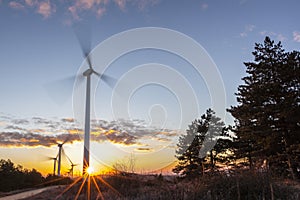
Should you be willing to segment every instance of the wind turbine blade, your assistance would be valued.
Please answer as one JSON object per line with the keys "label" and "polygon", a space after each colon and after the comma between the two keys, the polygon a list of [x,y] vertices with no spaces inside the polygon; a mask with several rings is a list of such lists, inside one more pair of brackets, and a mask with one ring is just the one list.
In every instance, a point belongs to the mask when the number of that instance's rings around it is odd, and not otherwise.
{"label": "wind turbine blade", "polygon": [[116,85],[117,81],[118,80],[110,76],[103,74],[102,73],[101,79],[106,83],[112,88]]}
{"label": "wind turbine blade", "polygon": [[[52,81],[44,84],[44,87],[46,91],[49,96],[55,103],[59,105],[63,105],[71,96],[73,89],[73,87],[75,82],[76,76],[70,76],[65,78]],[[84,79],[82,76],[82,82],[81,79],[79,79],[82,83]]]}
{"label": "wind turbine blade", "polygon": [[63,145],[69,141],[70,141],[71,137],[71,135],[69,133],[62,143],[62,145]]}
{"label": "wind turbine blade", "polygon": [[87,62],[89,66],[89,68],[92,68],[92,63],[90,55],[91,47],[91,28],[89,25],[85,24],[81,24],[75,27],[74,25],[73,29],[77,39],[80,45],[83,55]]}
{"label": "wind turbine blade", "polygon": [[112,88],[116,85],[117,81],[118,80],[110,76],[104,74],[100,74],[97,72],[93,71],[96,75],[100,77],[100,79],[104,81],[108,86]]}
{"label": "wind turbine blade", "polygon": [[52,160],[52,161],[56,159],[56,157],[53,157],[47,156],[46,155],[45,160],[49,161]]}
{"label": "wind turbine blade", "polygon": [[63,152],[66,157],[73,167],[74,165],[70,158],[69,159],[69,155],[68,157],[67,155],[63,149]]}

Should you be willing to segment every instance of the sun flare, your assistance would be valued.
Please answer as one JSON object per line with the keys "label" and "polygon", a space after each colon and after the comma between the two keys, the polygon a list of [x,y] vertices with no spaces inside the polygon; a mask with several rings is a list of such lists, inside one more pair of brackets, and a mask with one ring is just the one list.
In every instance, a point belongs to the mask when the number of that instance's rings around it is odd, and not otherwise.
{"label": "sun flare", "polygon": [[92,175],[94,172],[94,168],[91,166],[89,166],[86,170],[86,172],[90,175]]}

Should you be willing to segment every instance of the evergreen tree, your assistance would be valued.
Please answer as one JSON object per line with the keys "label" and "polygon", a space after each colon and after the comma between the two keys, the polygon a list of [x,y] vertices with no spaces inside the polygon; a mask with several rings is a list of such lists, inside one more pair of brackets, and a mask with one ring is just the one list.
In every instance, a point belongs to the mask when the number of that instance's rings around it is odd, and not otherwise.
{"label": "evergreen tree", "polygon": [[209,108],[204,115],[202,115],[200,119],[195,119],[192,123],[188,128],[185,135],[181,136],[177,145],[178,149],[176,151],[176,158],[178,159],[178,163],[173,170],[173,172],[184,175],[190,177],[198,176],[203,174],[205,169],[209,168],[213,170],[216,166],[217,161],[218,162],[224,163],[228,160],[225,157],[226,152],[229,148],[230,139],[226,133],[225,125],[219,117],[215,116],[215,112]]}
{"label": "evergreen tree", "polygon": [[254,58],[254,62],[250,62],[244,63],[247,69],[246,71],[249,75],[243,78],[244,84],[238,87],[237,97],[238,105],[232,107],[228,110],[236,120],[236,133],[238,137],[238,142],[239,151],[237,152],[240,157],[248,158],[248,162],[251,167],[253,163],[261,163],[267,160],[269,167],[276,170],[280,170],[280,174],[287,172],[288,168],[293,177],[299,167],[299,152],[300,148],[299,141],[300,126],[299,122],[300,116],[300,112],[299,108],[300,104],[299,100],[300,82],[300,53],[296,51],[290,52],[285,52],[280,42],[276,44],[267,36],[263,44],[255,44]]}

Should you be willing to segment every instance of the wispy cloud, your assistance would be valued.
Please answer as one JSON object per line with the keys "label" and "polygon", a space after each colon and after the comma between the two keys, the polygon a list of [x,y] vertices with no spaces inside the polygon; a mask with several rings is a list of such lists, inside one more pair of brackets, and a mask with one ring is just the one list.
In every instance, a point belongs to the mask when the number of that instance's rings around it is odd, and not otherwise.
{"label": "wispy cloud", "polygon": [[43,16],[43,18],[49,18],[56,10],[55,4],[50,3],[50,0],[26,0],[22,1],[11,1],[7,4],[13,9],[20,10],[30,9],[34,9],[36,13],[37,13]]}
{"label": "wispy cloud", "polygon": [[23,124],[24,125],[29,124],[29,120],[25,119],[13,119],[12,122],[14,124]]}
{"label": "wispy cloud", "polygon": [[96,12],[97,17],[100,18],[105,14],[106,10],[106,8],[103,8],[101,7],[97,9]]}
{"label": "wispy cloud", "polygon": [[256,27],[256,26],[252,24],[249,24],[245,26],[244,31],[240,33],[240,37],[247,37],[250,32],[253,32]]}
{"label": "wispy cloud", "polygon": [[37,4],[37,13],[41,14],[44,18],[47,18],[51,16],[51,14],[55,12],[56,11],[55,6],[50,4],[50,1],[43,1],[45,2],[41,2]]}
{"label": "wispy cloud", "polygon": [[107,11],[108,6],[113,3],[114,4],[123,12],[127,11],[127,8],[128,4],[138,8],[138,10],[142,11],[149,7],[153,6],[159,3],[159,0],[75,0],[74,3],[67,8],[68,12],[70,12],[72,17],[76,20],[80,20],[82,18],[79,16],[85,12],[91,12],[95,14],[99,18],[103,16]]}
{"label": "wispy cloud", "polygon": [[[132,1],[134,5],[135,4],[136,4],[139,10],[142,11],[149,7],[151,7],[159,3],[161,1],[159,0],[136,0]],[[129,2],[130,2],[130,0],[126,0]]]}
{"label": "wispy cloud", "polygon": [[90,11],[97,14],[98,17],[103,15],[105,12],[105,6],[108,4],[109,0],[75,0],[67,9],[68,11],[75,20],[79,20],[80,18],[80,14],[83,12]]}
{"label": "wispy cloud", "polygon": [[36,2],[36,0],[25,0],[26,5],[30,6],[34,6],[34,5]]}
{"label": "wispy cloud", "polygon": [[293,34],[293,40],[297,42],[300,42],[300,32],[296,31],[294,31]]}
{"label": "wispy cloud", "polygon": [[25,6],[19,2],[15,1],[11,1],[10,3],[9,1],[9,6],[14,9],[18,10],[22,10],[25,9]]}
{"label": "wispy cloud", "polygon": [[203,11],[208,9],[208,4],[206,3],[202,3],[201,6],[201,10],[203,10]]}
{"label": "wispy cloud", "polygon": [[65,13],[67,13],[68,19],[64,19],[68,24],[72,24],[72,20],[73,21],[81,20],[84,15],[88,12],[94,14],[97,18],[101,18],[106,13],[108,9],[111,5],[115,5],[117,7],[122,11],[127,11],[127,6],[128,8],[130,4],[133,8],[137,8],[140,11],[144,11],[145,9],[153,6],[159,3],[161,0],[77,0],[71,1],[63,0],[59,1],[41,0],[24,0],[20,1],[9,1],[8,6],[13,9],[18,10],[33,10],[37,13],[41,15],[45,19],[49,18],[56,12],[56,8],[59,7]]}
{"label": "wispy cloud", "polygon": [[280,41],[284,41],[287,40],[287,37],[285,36],[281,33],[275,33],[277,32],[262,30],[264,31],[260,31],[259,34],[263,36],[267,36],[274,37],[278,40]]}
{"label": "wispy cloud", "polygon": [[118,6],[120,9],[124,11],[126,7],[126,0],[114,0],[114,1]]}
{"label": "wispy cloud", "polygon": [[288,39],[282,34],[277,34],[277,39],[280,41],[284,41]]}

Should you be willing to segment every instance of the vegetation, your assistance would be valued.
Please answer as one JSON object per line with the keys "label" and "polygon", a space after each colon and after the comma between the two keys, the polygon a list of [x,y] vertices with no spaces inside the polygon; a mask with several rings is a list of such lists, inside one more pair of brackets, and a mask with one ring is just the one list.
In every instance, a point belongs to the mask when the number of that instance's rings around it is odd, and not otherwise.
{"label": "vegetation", "polygon": [[264,44],[255,44],[254,58],[254,62],[245,63],[249,76],[243,77],[244,85],[238,86],[237,100],[239,104],[237,106],[233,106],[228,110],[236,120],[237,149],[237,154],[239,158],[247,158],[245,163],[252,168],[264,165],[269,169],[276,172],[281,175],[295,179],[300,177],[299,171],[300,167],[300,139],[299,135],[300,131],[300,126],[299,122],[300,116],[300,98],[299,94],[300,90],[300,52],[295,51],[291,52],[285,52],[280,42],[276,45],[269,37],[265,37]]}
{"label": "vegetation", "polygon": [[24,188],[31,187],[35,185],[41,184],[44,180],[41,174],[34,169],[30,170],[24,169],[21,165],[15,166],[14,163],[10,161],[12,160],[0,160],[0,190],[3,191],[9,191]]}
{"label": "vegetation", "polygon": [[[220,118],[216,117],[211,109],[208,109],[204,115],[192,122],[186,134],[179,138],[177,154],[178,164],[172,171],[188,177],[197,177],[202,175],[209,170],[213,171],[218,163],[224,166],[236,168],[247,166],[251,169],[260,170],[267,170],[274,174],[287,178],[295,179],[300,178],[300,126],[299,122],[300,116],[300,99],[299,95],[300,89],[300,52],[295,51],[291,52],[285,52],[280,42],[276,44],[267,36],[263,44],[255,44],[254,61],[245,63],[246,68],[249,75],[243,78],[244,84],[238,87],[237,100],[239,105],[233,106],[228,110],[235,118],[235,128],[229,127],[226,129],[224,124]],[[230,138],[225,132],[230,128],[235,132],[237,138]]]}
{"label": "vegetation", "polygon": [[[268,173],[264,172],[256,172],[248,170],[235,170],[228,173],[218,172],[213,173],[209,172],[200,177],[192,179],[180,178],[173,176],[141,175],[114,175],[99,177],[101,176],[94,177],[99,187],[98,188],[91,184],[90,191],[90,195],[91,199],[120,200],[138,200],[161,199],[192,200],[200,200],[235,199],[239,200],[244,199],[281,199],[298,200],[300,195],[300,189],[295,183],[285,182],[281,180],[275,179]],[[83,200],[87,199],[86,187],[83,187],[83,191],[77,196],[81,183],[78,183],[69,190],[62,194],[63,188],[45,192],[45,193],[28,198],[28,200],[51,200],[57,197],[56,200],[74,199]],[[110,186],[101,181],[101,177]],[[101,191],[101,195],[99,195],[98,189]]]}
{"label": "vegetation", "polygon": [[27,188],[42,187],[50,185],[54,185],[65,184],[71,183],[69,178],[61,178],[57,180],[60,177],[49,175],[46,178],[42,176],[42,174],[35,169],[30,170],[26,169],[25,169],[20,165],[15,166],[15,164],[10,160],[5,160],[1,159],[0,162],[0,192],[7,192],[15,190]]}
{"label": "vegetation", "polygon": [[186,132],[186,134],[181,136],[177,145],[178,148],[176,152],[176,156],[179,162],[177,166],[172,171],[176,173],[185,176],[192,177],[202,175],[207,168],[213,170],[219,166],[226,163],[229,161],[230,153],[230,145],[232,142],[232,138],[227,134],[227,130],[224,123],[219,117],[215,116],[215,112],[209,108],[203,116],[199,119],[194,120]]}

